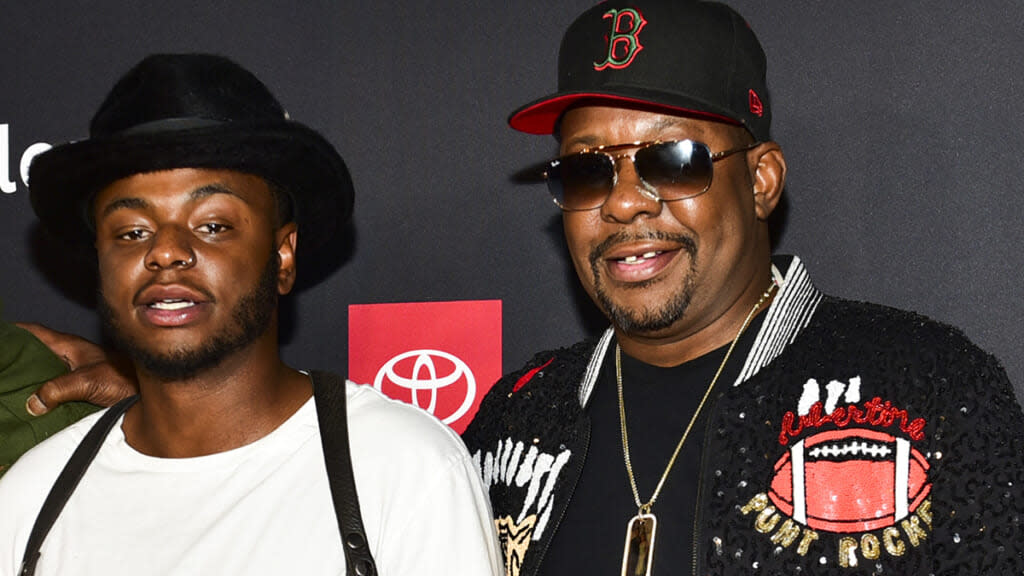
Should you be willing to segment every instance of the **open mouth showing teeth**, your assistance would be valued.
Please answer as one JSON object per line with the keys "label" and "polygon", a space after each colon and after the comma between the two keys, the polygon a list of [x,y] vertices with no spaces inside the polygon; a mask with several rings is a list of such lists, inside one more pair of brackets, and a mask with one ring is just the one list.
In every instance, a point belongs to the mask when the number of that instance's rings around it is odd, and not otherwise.
{"label": "open mouth showing teeth", "polygon": [[171,311],[187,308],[195,305],[194,301],[175,299],[167,299],[154,302],[148,305],[152,309]]}
{"label": "open mouth showing teeth", "polygon": [[643,254],[639,256],[635,255],[630,255],[617,261],[627,264],[640,264],[645,262],[649,259],[653,258],[663,253],[662,251],[651,251]]}

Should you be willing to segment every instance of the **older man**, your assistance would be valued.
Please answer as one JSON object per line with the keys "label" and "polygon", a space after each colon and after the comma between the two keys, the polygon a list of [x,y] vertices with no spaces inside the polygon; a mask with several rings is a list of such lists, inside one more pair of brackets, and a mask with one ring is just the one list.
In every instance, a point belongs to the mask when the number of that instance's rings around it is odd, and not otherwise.
{"label": "older man", "polygon": [[559,56],[559,91],[514,112],[509,123],[518,131],[556,136],[561,152],[546,168],[547,185],[562,214],[569,254],[585,290],[612,323],[601,339],[538,354],[526,367],[500,380],[464,436],[488,486],[509,575],[560,574],[1019,574],[1024,568],[1020,542],[1024,539],[1024,420],[1001,365],[954,329],[911,313],[822,295],[797,257],[771,255],[768,221],[783,192],[787,162],[770,135],[771,112],[763,50],[746,21],[722,4],[668,0],[602,2],[579,17],[565,33]]}
{"label": "older man", "polygon": [[421,411],[323,373],[303,373],[283,364],[278,354],[277,299],[291,291],[297,275],[296,255],[313,254],[351,214],[353,185],[337,151],[318,133],[292,120],[257,77],[225,58],[196,55],[151,55],[118,81],[92,120],[90,139],[60,146],[38,157],[31,169],[33,207],[46,227],[70,241],[94,244],[99,267],[101,315],[111,336],[134,362],[139,394],[56,434],[19,459],[0,482],[0,573],[9,574],[494,574],[501,562],[484,494],[464,446],[452,431]]}

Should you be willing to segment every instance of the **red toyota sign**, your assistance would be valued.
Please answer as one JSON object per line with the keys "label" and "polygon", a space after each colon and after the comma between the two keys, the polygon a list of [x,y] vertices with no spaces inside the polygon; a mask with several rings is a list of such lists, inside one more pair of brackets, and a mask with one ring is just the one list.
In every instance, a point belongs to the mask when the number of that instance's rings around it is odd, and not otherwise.
{"label": "red toyota sign", "polygon": [[349,378],[355,382],[374,386],[389,397],[418,406],[432,413],[460,434],[475,415],[482,398],[501,374],[501,300],[349,305]]}

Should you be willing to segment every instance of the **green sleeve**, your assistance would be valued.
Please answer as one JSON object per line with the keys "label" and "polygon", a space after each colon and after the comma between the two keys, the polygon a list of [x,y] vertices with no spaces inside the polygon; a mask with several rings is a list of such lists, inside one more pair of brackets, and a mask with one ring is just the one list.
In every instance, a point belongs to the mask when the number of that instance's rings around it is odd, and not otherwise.
{"label": "green sleeve", "polygon": [[0,476],[22,454],[49,436],[99,408],[82,402],[68,403],[57,407],[45,415],[38,417],[30,416],[25,409],[25,404],[29,396],[43,383],[68,371],[65,364],[43,344],[28,332],[11,324],[0,322]]}

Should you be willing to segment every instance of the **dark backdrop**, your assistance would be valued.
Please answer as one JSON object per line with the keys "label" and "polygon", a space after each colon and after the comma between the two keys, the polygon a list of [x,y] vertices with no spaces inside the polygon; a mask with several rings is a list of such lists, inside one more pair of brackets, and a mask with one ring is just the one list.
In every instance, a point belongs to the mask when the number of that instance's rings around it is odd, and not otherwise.
{"label": "dark backdrop", "polygon": [[[357,189],[356,219],[331,262],[305,263],[306,288],[288,305],[285,356],[293,365],[345,370],[347,304],[460,299],[501,299],[504,304],[504,367],[515,368],[535,350],[571,342],[602,327],[578,289],[562,248],[560,222],[542,187],[514,183],[516,171],[553,153],[554,141],[508,130],[504,118],[514,107],[554,90],[557,46],[563,29],[591,0],[552,2],[360,2],[315,1],[175,2],[8,2],[0,19],[0,124],[8,125],[9,192],[0,194],[0,293],[7,319],[33,320],[96,337],[99,331],[89,301],[88,267],[67,262],[36,228],[17,165],[29,145],[85,137],[88,119],[117,77],[143,56],[154,51],[215,51],[229,56],[258,73],[297,119],[321,130],[339,148],[351,168]],[[818,285],[830,293],[912,309],[962,327],[972,339],[1004,360],[1019,394],[1024,392],[1024,367],[1018,333],[1024,321],[1020,174],[1024,124],[1019,102],[1024,90],[1024,6],[1019,0],[928,0],[847,2],[742,0],[733,3],[758,33],[768,54],[776,137],[787,155],[790,171],[778,251],[802,255]]]}

